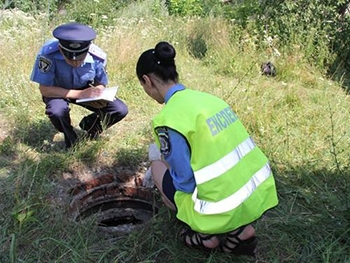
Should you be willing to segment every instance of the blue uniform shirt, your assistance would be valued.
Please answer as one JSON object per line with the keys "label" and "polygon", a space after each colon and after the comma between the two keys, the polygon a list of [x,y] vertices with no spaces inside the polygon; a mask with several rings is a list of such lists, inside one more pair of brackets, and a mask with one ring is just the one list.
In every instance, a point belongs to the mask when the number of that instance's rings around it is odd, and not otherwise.
{"label": "blue uniform shirt", "polygon": [[[193,192],[195,188],[195,183],[194,174],[190,162],[190,150],[186,141],[184,137],[179,133],[172,129],[168,129],[169,142],[171,146],[171,150],[169,154],[164,156],[164,158],[170,166],[170,173],[172,177],[175,189],[181,191],[189,193]],[[165,103],[167,103],[173,94],[186,88],[182,84],[177,84],[169,89],[165,97]]]}
{"label": "blue uniform shirt", "polygon": [[67,89],[80,89],[86,87],[90,83],[94,81],[107,86],[108,78],[105,70],[106,60],[106,55],[100,48],[93,44],[91,44],[89,51],[82,65],[78,68],[74,68],[67,64],[58,47],[58,39],[54,39],[46,42],[38,53],[31,75],[31,80],[40,84],[48,86],[56,86]]}

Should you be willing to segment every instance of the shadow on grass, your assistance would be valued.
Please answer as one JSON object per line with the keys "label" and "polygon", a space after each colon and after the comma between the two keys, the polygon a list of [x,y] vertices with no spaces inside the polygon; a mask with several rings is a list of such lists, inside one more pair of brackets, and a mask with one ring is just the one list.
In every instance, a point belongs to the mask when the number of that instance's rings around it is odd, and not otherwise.
{"label": "shadow on grass", "polygon": [[12,130],[8,131],[8,135],[5,140],[9,142],[9,140],[14,148],[17,144],[21,143],[40,152],[46,152],[47,150],[52,148],[56,151],[60,149],[60,147],[52,147],[53,143],[53,137],[57,132],[50,122],[46,119],[37,119],[36,121],[32,122],[18,121],[15,126]]}
{"label": "shadow on grass", "polygon": [[338,70],[338,72],[333,73],[331,77],[334,81],[338,82],[346,93],[348,95],[350,95],[350,71],[345,69],[341,69],[343,70]]}
{"label": "shadow on grass", "polygon": [[[97,246],[98,251],[110,249],[113,245],[106,245],[110,240],[101,241],[101,237],[93,222],[80,224],[71,219],[69,209],[70,199],[69,190],[73,186],[104,174],[110,173],[117,178],[121,169],[124,176],[133,176],[137,173],[142,172],[146,154],[142,149],[120,149],[114,158],[113,164],[107,165],[98,161],[105,152],[104,147],[107,142],[103,140],[80,144],[77,148],[69,151],[44,151],[41,146],[43,141],[47,140],[55,133],[50,124],[40,120],[38,123],[18,125],[15,129],[8,131],[6,136],[0,143],[0,184],[2,197],[0,203],[0,222],[1,226],[0,237],[0,262],[99,262],[98,258],[106,253],[99,254],[93,247]],[[87,240],[88,244],[82,247],[78,244]],[[65,252],[66,248],[74,254]],[[91,261],[91,257],[97,259]]]}
{"label": "shadow on grass", "polygon": [[[255,260],[247,257],[239,257],[218,252],[213,254],[209,254],[185,247],[177,236],[182,225],[175,219],[175,213],[163,211],[158,215],[153,224],[139,233],[135,233],[120,244],[128,253],[129,260],[121,262],[136,262],[140,260],[144,262],[251,262],[306,262],[310,263],[333,262],[348,262],[350,258],[349,250],[350,244],[350,184],[349,171],[342,172],[325,170],[314,170],[310,167],[296,167],[292,168],[286,167],[275,172],[279,198],[279,205],[269,211],[261,218],[255,222],[256,230],[259,242],[258,255]],[[138,244],[137,251],[132,249]],[[117,254],[119,246],[113,252]],[[127,259],[121,255],[121,259]]]}
{"label": "shadow on grass", "polygon": [[[341,84],[343,89],[344,89],[347,94],[350,94],[350,48],[349,43],[350,43],[347,37],[345,38],[346,40],[341,41],[339,37],[338,38],[335,42],[339,41],[339,43],[338,44],[342,42],[342,47],[339,47],[338,52],[335,52],[336,59],[335,60],[328,68],[328,73],[333,80]],[[350,26],[346,26],[348,27],[343,33],[342,31],[342,36],[346,36],[346,32],[350,32]]]}
{"label": "shadow on grass", "polygon": [[266,255],[262,256],[263,262],[348,262],[350,258],[349,254],[350,240],[350,215],[348,212],[350,208],[350,182],[349,171],[314,170],[310,167],[295,167],[282,170],[275,171],[280,203],[277,207],[269,212],[258,224],[258,228],[262,233],[261,251]]}
{"label": "shadow on grass", "polygon": [[178,234],[181,227],[174,214],[164,207],[145,227],[126,236],[106,237],[99,232],[94,222],[84,224],[70,220],[68,210],[69,200],[68,189],[74,184],[83,182],[81,177],[75,173],[74,162],[82,163],[91,168],[92,176],[97,176],[102,173],[118,173],[119,169],[125,169],[131,175],[138,173],[145,162],[145,153],[143,149],[120,149],[114,157],[115,161],[109,167],[98,163],[98,156],[103,154],[104,142],[84,145],[76,151],[39,153],[39,157],[19,151],[16,147],[19,142],[39,148],[42,141],[52,136],[51,124],[40,121],[36,124],[24,125],[9,133],[9,137],[2,142],[0,147],[2,168],[0,175],[1,194],[0,209],[1,213],[0,220],[2,230],[0,234],[1,247],[0,262],[38,262],[190,262],[209,262],[213,263],[226,262],[304,262],[313,263],[348,262],[350,258],[350,173],[349,169],[343,171],[324,169],[315,169],[311,166],[295,167],[289,163],[274,171],[280,204],[268,212],[255,223],[259,244],[259,252],[256,259],[235,256],[217,252],[210,254],[185,247],[179,239]]}

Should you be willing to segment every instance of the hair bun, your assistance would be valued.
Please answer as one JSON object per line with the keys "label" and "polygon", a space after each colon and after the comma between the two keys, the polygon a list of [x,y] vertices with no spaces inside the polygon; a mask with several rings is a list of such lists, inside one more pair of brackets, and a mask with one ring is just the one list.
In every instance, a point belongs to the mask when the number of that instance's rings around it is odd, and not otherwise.
{"label": "hair bun", "polygon": [[159,42],[155,47],[154,52],[155,58],[156,56],[157,64],[168,66],[172,66],[176,64],[175,63],[174,59],[176,55],[176,52],[173,46],[168,43],[163,41],[164,42]]}

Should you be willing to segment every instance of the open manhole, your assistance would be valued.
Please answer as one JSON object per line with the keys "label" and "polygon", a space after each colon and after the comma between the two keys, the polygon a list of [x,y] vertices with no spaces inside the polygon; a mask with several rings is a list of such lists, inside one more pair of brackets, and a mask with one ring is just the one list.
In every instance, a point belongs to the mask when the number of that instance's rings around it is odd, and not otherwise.
{"label": "open manhole", "polygon": [[74,220],[78,221],[85,220],[92,217],[97,223],[99,229],[107,233],[114,234],[126,234],[145,225],[157,213],[159,208],[157,203],[154,189],[142,187],[133,182],[118,182],[112,175],[106,175],[101,177],[74,187],[71,191],[73,198],[70,204],[70,210]]}

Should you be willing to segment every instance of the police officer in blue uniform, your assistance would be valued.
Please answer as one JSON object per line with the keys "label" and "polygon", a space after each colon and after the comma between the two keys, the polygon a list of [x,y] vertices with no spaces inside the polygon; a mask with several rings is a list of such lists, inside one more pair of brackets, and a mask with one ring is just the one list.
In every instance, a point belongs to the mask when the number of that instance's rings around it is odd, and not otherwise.
{"label": "police officer in blue uniform", "polygon": [[45,112],[56,129],[64,134],[67,149],[71,147],[77,142],[77,135],[71,123],[69,103],[73,103],[79,105],[91,111],[91,114],[83,118],[79,125],[85,131],[88,138],[95,138],[105,129],[110,127],[124,118],[128,114],[128,109],[125,103],[117,98],[112,102],[94,102],[86,104],[75,103],[77,99],[94,97],[99,96],[108,83],[108,77],[106,71],[107,54],[92,42],[96,36],[96,31],[89,26],[73,22],[61,25],[54,29],[53,34],[55,38],[46,42],[42,47],[37,55],[31,76],[31,80],[38,83],[46,108]]}

